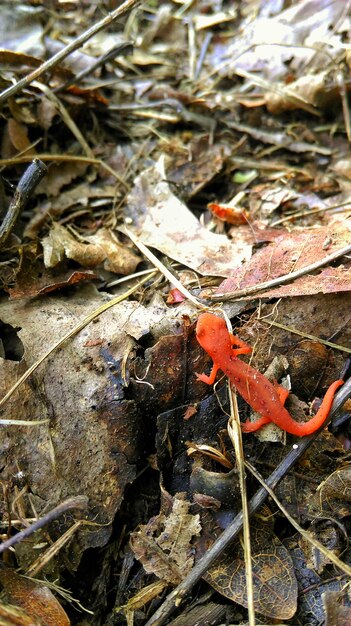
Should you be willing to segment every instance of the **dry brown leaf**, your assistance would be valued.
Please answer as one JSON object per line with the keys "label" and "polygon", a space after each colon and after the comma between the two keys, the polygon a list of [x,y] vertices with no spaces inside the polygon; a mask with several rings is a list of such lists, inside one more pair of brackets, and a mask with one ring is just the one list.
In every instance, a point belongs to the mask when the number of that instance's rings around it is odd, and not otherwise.
{"label": "dry brown leaf", "polygon": [[[295,614],[297,606],[297,585],[292,562],[287,549],[273,533],[268,524],[251,522],[251,543],[255,608],[258,613],[280,620],[290,619]],[[219,593],[239,604],[247,607],[247,592],[244,557],[242,543],[238,540],[235,545],[227,549],[223,554],[208,571],[204,577]]]}
{"label": "dry brown leaf", "polygon": [[88,167],[88,163],[81,161],[73,161],[75,162],[61,163],[57,164],[53,163],[48,170],[48,172],[43,180],[38,186],[36,190],[36,194],[44,194],[48,196],[57,196],[62,188],[70,183],[78,177],[83,175],[86,171]]}
{"label": "dry brown leaf", "polygon": [[[326,227],[320,227],[308,230],[297,230],[278,236],[275,241],[260,250],[245,264],[232,270],[233,276],[222,282],[217,291],[218,294],[230,293],[288,274],[318,261],[344,247],[350,242],[350,227],[347,221],[335,223]],[[296,279],[292,283],[260,292],[260,297],[283,297],[315,294],[320,292],[327,293],[351,290],[351,270],[346,259],[344,264],[335,268],[329,267],[322,269],[317,275],[306,275]]]}
{"label": "dry brown leaf", "polygon": [[103,187],[98,187],[87,182],[83,182],[60,193],[60,198],[59,202],[52,198],[47,198],[37,206],[34,214],[31,218],[25,230],[25,236],[33,239],[37,237],[40,229],[47,219],[51,225],[53,218],[59,218],[64,212],[86,209],[89,211],[97,206],[99,207],[103,206],[111,201],[115,194],[115,187],[104,183]]}
{"label": "dry brown leaf", "polygon": [[[121,365],[136,345],[131,336],[139,338],[153,326],[164,324],[165,310],[160,306],[145,308],[137,302],[124,302],[105,312],[95,324],[91,324],[74,339],[66,343],[65,347],[52,355],[3,407],[1,417],[9,419],[48,419],[49,423],[39,426],[2,426],[0,432],[1,480],[6,484],[10,481],[8,495],[10,506],[18,493],[12,477],[21,471],[31,494],[31,501],[39,513],[46,507],[52,507],[67,497],[80,494],[89,497],[90,517],[98,526],[81,528],[79,541],[70,546],[69,559],[76,565],[85,547],[105,544],[110,535],[112,522],[123,498],[125,486],[135,478],[135,463],[139,455],[140,439],[143,435],[142,425],[135,401],[124,397]],[[12,340],[5,343],[5,352],[0,360],[0,397],[4,396],[21,374],[79,322],[110,297],[97,294],[94,289],[81,289],[78,294],[67,299],[48,297],[33,300],[4,303],[0,306],[1,332],[4,337],[4,323]],[[29,516],[33,514],[28,500],[24,495],[23,506]],[[24,357],[13,352],[17,343],[24,351]],[[62,520],[61,532],[71,524]],[[30,541],[27,546],[28,553],[32,550]]]}
{"label": "dry brown leaf", "polygon": [[349,626],[351,623],[351,598],[350,589],[345,585],[344,590],[336,591],[328,590],[322,595],[325,612],[325,626]]}
{"label": "dry brown leaf", "polygon": [[43,129],[47,131],[51,127],[53,119],[58,113],[57,108],[54,103],[43,95],[42,95],[37,109],[38,123]]}
{"label": "dry brown leaf", "polygon": [[30,147],[31,143],[28,137],[28,130],[25,125],[20,123],[13,118],[10,118],[7,124],[8,132],[12,145],[18,152],[22,152],[26,151],[27,154],[35,154],[36,150],[32,147]]}
{"label": "dry brown leaf", "polygon": [[173,584],[178,584],[192,568],[194,560],[194,548],[192,544],[192,539],[200,534],[201,528],[199,515],[189,513],[190,504],[186,499],[186,495],[180,493],[173,497],[172,508],[167,514],[162,512],[151,519],[147,525],[140,526],[138,531],[131,534],[131,546],[137,559],[140,560],[146,572],[155,574],[159,578]]}
{"label": "dry brown leaf", "polygon": [[325,70],[314,75],[308,74],[300,77],[295,81],[287,85],[280,85],[280,93],[267,93],[265,97],[266,105],[269,112],[276,115],[289,110],[295,110],[301,108],[302,103],[306,102],[316,107],[323,109],[330,107],[335,100],[340,98],[340,89],[335,76],[335,69],[331,70]]}
{"label": "dry brown leaf", "polygon": [[104,262],[105,269],[120,274],[127,275],[134,272],[136,267],[141,259],[135,252],[125,245],[121,244],[116,237],[109,229],[100,228],[95,235],[85,237],[83,242],[79,241],[63,226],[55,222],[49,234],[42,242],[44,253],[44,263],[46,267],[50,268],[54,267],[66,258],[73,260],[85,267],[95,267]]}
{"label": "dry brown leaf", "polygon": [[[4,589],[6,597],[9,603],[23,609],[31,620],[30,624],[34,624],[40,626],[70,626],[70,621],[66,613],[58,601],[48,587],[34,580],[21,576],[14,571],[3,567],[0,570],[0,581]],[[9,624],[18,624],[18,626],[27,626],[27,622],[21,620],[17,622],[9,622]]]}
{"label": "dry brown leaf", "polygon": [[[202,139],[192,141],[187,147],[185,154],[177,144],[178,143],[165,145],[165,149],[170,155],[167,160],[166,175],[166,179],[170,184],[171,190],[179,189],[183,200],[187,200],[195,196],[208,185],[213,182],[215,178],[224,168],[229,151],[222,144],[212,146],[208,144],[207,140]],[[177,147],[179,151],[177,155]],[[172,147],[175,153],[172,152]]]}
{"label": "dry brown leaf", "polygon": [[250,258],[252,246],[245,242],[232,242],[224,235],[215,234],[204,228],[181,200],[174,195],[169,184],[165,181],[164,158],[161,158],[157,164],[141,174],[137,179],[133,190],[128,197],[126,215],[134,221],[129,227],[141,240],[144,244],[152,246],[165,254],[204,275],[213,275],[228,276],[231,268]]}

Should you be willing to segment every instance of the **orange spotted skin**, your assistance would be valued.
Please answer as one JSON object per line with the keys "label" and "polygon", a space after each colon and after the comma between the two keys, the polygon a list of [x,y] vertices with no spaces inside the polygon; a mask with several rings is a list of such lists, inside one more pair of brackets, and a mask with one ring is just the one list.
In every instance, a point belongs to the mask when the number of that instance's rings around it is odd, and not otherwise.
{"label": "orange spotted skin", "polygon": [[295,421],[284,406],[284,402],[288,394],[287,390],[271,383],[268,379],[255,369],[238,358],[238,354],[248,354],[252,349],[239,338],[229,333],[224,320],[210,313],[204,313],[199,316],[196,328],[197,341],[213,360],[213,367],[210,375],[197,374],[197,379],[208,384],[214,384],[218,369],[222,371],[229,379],[246,402],[262,417],[255,422],[247,422],[242,424],[242,432],[252,432],[257,430],[266,423],[273,422],[288,433],[302,437],[311,434],[320,428],[328,416],[337,388],[343,384],[343,380],[338,380],[331,384],[326,393],[320,408],[314,417],[307,422],[301,423]]}

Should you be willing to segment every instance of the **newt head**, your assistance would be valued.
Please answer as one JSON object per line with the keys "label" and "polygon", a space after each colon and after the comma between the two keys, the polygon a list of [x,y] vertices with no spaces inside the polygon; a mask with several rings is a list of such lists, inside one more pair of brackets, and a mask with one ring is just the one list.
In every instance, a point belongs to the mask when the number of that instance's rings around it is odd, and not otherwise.
{"label": "newt head", "polygon": [[196,327],[196,333],[197,339],[202,348],[209,354],[212,355],[218,351],[222,352],[228,347],[231,351],[231,343],[229,333],[224,319],[209,313],[202,313],[198,319]]}

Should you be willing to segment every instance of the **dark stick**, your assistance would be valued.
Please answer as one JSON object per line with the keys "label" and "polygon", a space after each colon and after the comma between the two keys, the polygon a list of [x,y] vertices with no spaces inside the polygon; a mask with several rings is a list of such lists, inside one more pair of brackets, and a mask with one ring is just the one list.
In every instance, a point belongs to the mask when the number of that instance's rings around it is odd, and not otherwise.
{"label": "dark stick", "polygon": [[[240,512],[217,540],[216,540],[208,551],[180,584],[171,592],[163,603],[149,620],[145,626],[161,626],[174,610],[180,605],[184,598],[212,565],[225,549],[241,531],[243,522],[242,512]],[[351,394],[351,380],[348,380],[338,392],[334,400],[332,408],[326,421],[319,430],[314,433],[299,440],[299,442],[295,443],[284,459],[275,469],[266,481],[267,485],[273,490],[310,446],[324,427],[331,418],[342,406]],[[259,509],[265,501],[269,495],[265,488],[261,487],[251,499],[248,504],[250,516]]]}
{"label": "dark stick", "polygon": [[12,231],[19,216],[25,207],[37,186],[47,172],[47,167],[43,162],[38,159],[34,159],[32,163],[27,168],[21,178],[16,189],[15,193],[0,227],[0,249],[5,243]]}
{"label": "dark stick", "polygon": [[0,544],[0,553],[22,541],[39,529],[60,516],[64,513],[71,509],[83,509],[87,507],[88,499],[86,496],[76,496],[66,500],[57,506],[41,518],[36,521],[31,525],[18,533],[9,539]]}

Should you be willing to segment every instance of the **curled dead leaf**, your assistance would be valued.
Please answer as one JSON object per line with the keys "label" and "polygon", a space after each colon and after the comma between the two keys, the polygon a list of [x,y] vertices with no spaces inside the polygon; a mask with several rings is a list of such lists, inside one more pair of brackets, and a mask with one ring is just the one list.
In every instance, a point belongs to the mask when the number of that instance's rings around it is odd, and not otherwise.
{"label": "curled dead leaf", "polygon": [[106,269],[115,273],[126,275],[134,272],[136,267],[141,259],[136,253],[125,245],[121,244],[114,233],[107,229],[99,229],[95,235],[85,237],[83,242],[74,237],[65,227],[57,223],[55,223],[50,231],[49,235],[43,239],[42,243],[44,251],[44,263],[47,268],[54,267],[66,258],[71,259],[79,263],[84,267],[95,267],[103,262]]}

